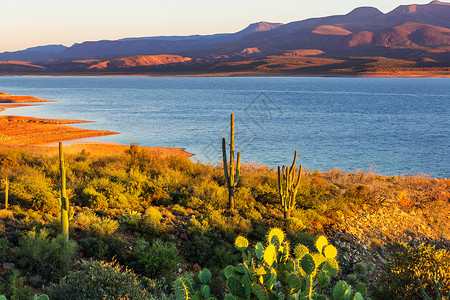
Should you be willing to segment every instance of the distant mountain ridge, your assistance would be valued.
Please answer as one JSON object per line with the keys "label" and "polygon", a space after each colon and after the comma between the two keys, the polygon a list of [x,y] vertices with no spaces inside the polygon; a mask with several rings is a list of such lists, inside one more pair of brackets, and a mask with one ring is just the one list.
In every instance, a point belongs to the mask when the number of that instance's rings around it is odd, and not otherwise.
{"label": "distant mountain ridge", "polygon": [[[337,15],[303,20],[284,24],[280,23],[260,22],[251,24],[242,30],[234,33],[223,33],[208,35],[136,37],[116,40],[87,41],[67,47],[60,45],[52,45],[35,47],[20,51],[0,53],[0,61],[27,61],[29,65],[12,62],[2,64],[0,70],[22,70],[28,66],[29,70],[45,69],[58,72],[113,70],[142,70],[146,67],[155,69],[166,64],[170,70],[203,68],[211,69],[210,64],[242,61],[243,65],[257,67],[257,61],[272,56],[297,57],[306,57],[305,53],[314,53],[317,59],[359,55],[387,57],[398,59],[416,59],[421,62],[432,63],[444,67],[450,64],[450,2],[433,1],[427,4],[402,5],[387,13],[382,12],[375,7],[358,7],[344,15]],[[322,64],[316,61],[315,65]]]}

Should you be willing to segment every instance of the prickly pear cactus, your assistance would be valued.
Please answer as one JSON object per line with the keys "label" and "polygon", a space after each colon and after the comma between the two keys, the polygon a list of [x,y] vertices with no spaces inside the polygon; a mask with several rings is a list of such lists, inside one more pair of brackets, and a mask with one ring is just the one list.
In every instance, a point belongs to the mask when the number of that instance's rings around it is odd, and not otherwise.
{"label": "prickly pear cactus", "polygon": [[[289,243],[285,239],[284,233],[281,229],[275,228],[268,233],[266,244],[259,242],[253,247],[249,247],[249,242],[245,237],[239,236],[235,242],[235,248],[242,253],[243,262],[236,266],[227,266],[224,270],[229,293],[224,299],[257,299],[261,300],[282,299],[296,300],[301,299],[329,299],[323,293],[330,283],[330,278],[336,275],[338,270],[338,264],[336,260],[337,252],[336,248],[328,243],[327,237],[321,236],[316,242],[317,253],[311,253],[306,246],[299,244],[294,247],[292,257]],[[359,300],[363,297],[359,292],[353,293],[351,287],[344,282],[339,282],[335,288],[337,297],[344,296],[349,298],[337,298],[348,300]]]}
{"label": "prickly pear cactus", "polygon": [[194,279],[190,275],[186,275],[182,277],[177,278],[173,283],[173,287],[175,294],[175,298],[178,300],[186,300],[190,299],[195,300],[204,300],[202,299],[211,300],[216,300],[216,298],[212,296],[210,292],[211,290],[208,284],[211,278],[211,274],[210,270],[205,268],[198,274],[198,283],[194,282]]}

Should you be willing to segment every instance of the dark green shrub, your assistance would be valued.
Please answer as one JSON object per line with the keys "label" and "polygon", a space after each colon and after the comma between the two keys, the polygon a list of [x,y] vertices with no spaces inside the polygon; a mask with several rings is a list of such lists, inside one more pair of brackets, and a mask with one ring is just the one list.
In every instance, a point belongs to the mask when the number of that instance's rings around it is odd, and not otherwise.
{"label": "dark green shrub", "polygon": [[71,273],[65,277],[57,284],[52,284],[45,290],[51,300],[56,300],[60,299],[69,300],[102,299],[149,299],[149,296],[137,276],[131,271],[122,267],[116,263],[109,263],[92,260],[91,261],[83,262],[80,270]]}
{"label": "dark green shrub", "polygon": [[25,278],[20,276],[20,272],[16,269],[10,269],[1,275],[0,280],[0,295],[3,295],[7,297],[7,299],[16,300],[27,300],[31,298],[32,288],[28,286],[24,286]]}
{"label": "dark green shrub", "polygon": [[[224,238],[219,232],[213,231],[209,231],[204,234],[196,233],[191,235],[189,240],[185,245],[184,257],[191,263],[196,263],[203,267],[214,268],[218,267],[222,268],[226,262],[236,262],[237,257],[232,250],[231,243]],[[232,240],[234,236],[228,237]],[[227,255],[227,257],[223,257],[223,255]]]}
{"label": "dark green shrub", "polygon": [[1,239],[0,240],[0,262],[4,261],[5,260],[7,256],[7,252],[9,244],[8,240],[3,238]]}
{"label": "dark green shrub", "polygon": [[171,278],[177,266],[181,259],[177,253],[176,247],[173,245],[166,245],[156,241],[151,246],[146,240],[139,240],[136,249],[131,253],[127,259],[127,265],[132,268],[135,272],[151,278],[157,278],[163,276],[166,278]]}
{"label": "dark green shrub", "polygon": [[79,243],[84,256],[90,258],[95,258],[103,260],[112,260],[114,257],[121,262],[124,258],[125,253],[128,243],[119,237],[101,238],[103,237],[87,237],[80,240]]}
{"label": "dark green shrub", "polygon": [[55,238],[50,239],[46,231],[43,230],[37,234],[34,230],[29,232],[25,236],[20,239],[17,252],[20,258],[19,263],[21,265],[28,268],[45,279],[53,281],[62,278],[69,270],[71,265],[71,261],[76,253],[77,248],[77,244],[71,240],[66,244],[62,235]]}
{"label": "dark green shrub", "polygon": [[381,289],[377,291],[375,296],[380,299],[422,299],[418,278],[421,281],[424,291],[434,299],[436,298],[435,284],[442,280],[441,294],[447,295],[450,291],[450,254],[448,250],[442,249],[438,250],[433,246],[422,244],[417,247],[411,247],[403,243],[394,244],[393,259],[386,266],[387,268],[381,279],[380,285]]}

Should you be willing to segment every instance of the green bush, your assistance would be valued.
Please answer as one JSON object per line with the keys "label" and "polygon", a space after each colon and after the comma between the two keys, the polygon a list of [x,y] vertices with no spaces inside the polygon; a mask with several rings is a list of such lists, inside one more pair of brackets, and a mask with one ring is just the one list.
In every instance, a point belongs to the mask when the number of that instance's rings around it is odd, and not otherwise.
{"label": "green bush", "polygon": [[71,273],[65,277],[57,284],[52,284],[45,290],[51,300],[56,300],[60,299],[69,300],[102,299],[149,299],[149,296],[137,276],[131,271],[123,268],[116,263],[109,263],[91,260],[92,261],[83,262],[80,270]]}
{"label": "green bush", "polygon": [[435,289],[435,285],[441,281],[441,293],[447,295],[450,291],[450,252],[445,249],[438,250],[433,246],[422,244],[417,247],[411,247],[403,243],[398,243],[394,245],[393,258],[386,266],[387,268],[385,273],[382,277],[380,282],[381,290],[377,291],[377,298],[404,299],[422,299],[419,280],[422,284],[424,291],[429,295],[435,299],[437,295],[437,291]]}
{"label": "green bush", "polygon": [[12,300],[27,300],[31,298],[32,288],[28,286],[24,286],[25,278],[20,276],[20,272],[16,269],[10,269],[1,275],[0,280],[0,295],[3,295]]}
{"label": "green bush", "polygon": [[20,239],[17,251],[20,258],[19,264],[28,268],[45,279],[50,281],[59,280],[70,270],[71,262],[77,250],[77,244],[71,240],[66,244],[62,235],[55,238],[50,239],[46,231],[42,230],[38,233],[32,231],[28,232],[25,236]]}
{"label": "green bush", "polygon": [[128,247],[128,243],[119,237],[103,237],[91,236],[79,240],[79,244],[82,252],[84,256],[90,258],[94,258],[104,260],[111,260],[115,258],[120,261],[124,259],[126,248]]}
{"label": "green bush", "polygon": [[7,256],[9,243],[7,239],[1,238],[0,241],[0,262],[4,261],[5,260]]}
{"label": "green bush", "polygon": [[137,273],[152,278],[157,278],[163,276],[166,278],[171,278],[178,264],[181,260],[177,253],[176,247],[173,245],[166,245],[156,241],[151,245],[146,241],[141,239],[138,242],[136,249],[131,253],[127,259],[127,265]]}
{"label": "green bush", "polygon": [[117,221],[104,217],[102,218],[97,216],[94,212],[86,211],[87,212],[82,212],[78,214],[75,218],[73,222],[73,226],[81,230],[90,235],[105,237],[109,236],[116,232],[119,227],[119,223]]}

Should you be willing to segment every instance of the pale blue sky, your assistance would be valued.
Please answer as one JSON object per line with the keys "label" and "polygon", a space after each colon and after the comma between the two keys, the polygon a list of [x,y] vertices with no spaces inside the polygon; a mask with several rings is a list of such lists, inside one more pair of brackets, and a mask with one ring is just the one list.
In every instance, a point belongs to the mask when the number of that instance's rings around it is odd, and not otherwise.
{"label": "pale blue sky", "polygon": [[162,35],[184,35],[235,32],[245,28],[248,24],[260,21],[279,22],[286,23],[303,19],[338,14],[346,14],[354,8],[364,6],[375,6],[383,12],[387,12],[402,4],[425,4],[432,0],[307,0],[230,0],[226,1],[206,0],[175,0],[167,1],[145,0],[0,0],[0,52],[19,50],[34,46],[50,44],[63,44],[67,46],[89,40],[93,40]]}

